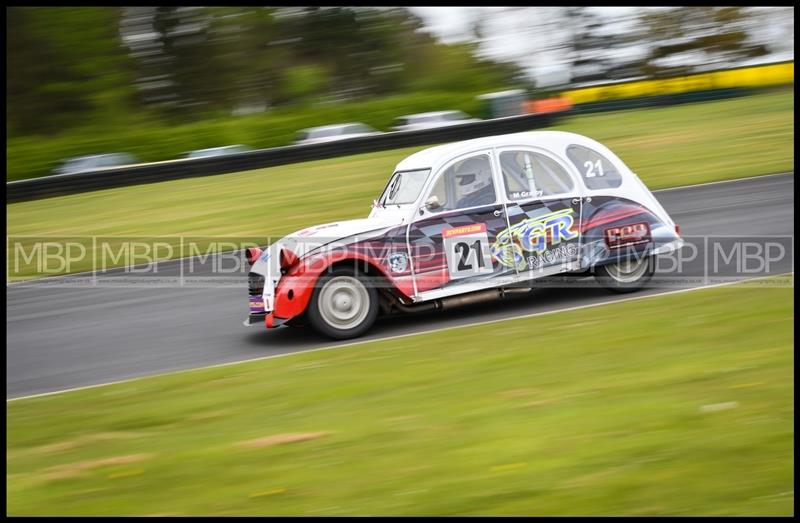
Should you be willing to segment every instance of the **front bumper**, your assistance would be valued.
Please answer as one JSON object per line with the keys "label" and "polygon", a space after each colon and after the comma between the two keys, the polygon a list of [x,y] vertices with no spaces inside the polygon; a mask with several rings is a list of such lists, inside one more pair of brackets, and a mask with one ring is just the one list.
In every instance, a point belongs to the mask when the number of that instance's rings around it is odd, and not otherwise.
{"label": "front bumper", "polygon": [[243,325],[248,327],[254,325],[261,324],[268,328],[275,328],[284,324],[289,319],[277,318],[270,312],[268,313],[251,314],[244,320]]}

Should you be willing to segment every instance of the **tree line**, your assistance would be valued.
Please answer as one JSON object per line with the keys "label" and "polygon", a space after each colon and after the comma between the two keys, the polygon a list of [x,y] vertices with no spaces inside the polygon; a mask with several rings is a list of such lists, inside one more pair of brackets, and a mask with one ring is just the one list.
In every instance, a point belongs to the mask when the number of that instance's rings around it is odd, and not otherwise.
{"label": "tree line", "polygon": [[480,58],[474,43],[444,45],[422,29],[423,21],[404,8],[343,8],[181,7],[95,8],[7,8],[8,73],[7,78],[7,132],[15,135],[57,133],[75,126],[122,124],[129,118],[149,118],[178,123],[295,104],[333,102],[419,91],[478,91],[526,82],[522,70],[514,64]]}
{"label": "tree line", "polygon": [[[481,92],[515,86],[534,90],[534,83],[518,63],[486,58],[480,51],[480,34],[467,43],[444,44],[424,30],[424,21],[405,8],[329,7],[161,7],[7,8],[7,134],[15,136],[57,134],[77,127],[106,129],[150,120],[176,124],[294,105],[322,104],[418,92]],[[586,8],[559,7],[549,29],[567,36],[552,39],[565,49],[574,82],[606,80],[634,76],[660,76],[690,72],[692,60],[721,64],[768,54],[770,49],[751,35],[752,24],[759,21],[748,7],[697,7],[665,8],[640,13],[632,30],[609,32],[604,19]],[[544,23],[536,8],[519,8],[521,18],[535,31]],[[646,51],[630,59],[617,51],[637,45]]]}

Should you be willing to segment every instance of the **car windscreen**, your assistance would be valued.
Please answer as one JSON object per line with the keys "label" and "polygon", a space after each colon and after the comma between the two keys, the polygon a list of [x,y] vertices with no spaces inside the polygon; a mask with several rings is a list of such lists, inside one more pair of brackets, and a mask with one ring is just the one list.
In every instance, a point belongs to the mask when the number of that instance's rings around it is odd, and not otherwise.
{"label": "car windscreen", "polygon": [[346,127],[342,134],[351,134],[368,133],[373,130],[365,125],[359,124],[354,124]]}
{"label": "car windscreen", "polygon": [[186,157],[191,159],[196,158],[202,158],[212,156],[214,155],[214,153],[210,151],[205,150],[202,150],[198,151],[193,151],[189,153]]}
{"label": "car windscreen", "polygon": [[434,123],[439,122],[444,120],[444,119],[441,115],[437,114],[432,114],[434,115],[429,115],[420,117],[418,121],[420,123]]}
{"label": "car windscreen", "polygon": [[380,198],[379,203],[382,205],[396,205],[409,204],[415,202],[430,172],[430,168],[421,170],[396,172],[393,176]]}

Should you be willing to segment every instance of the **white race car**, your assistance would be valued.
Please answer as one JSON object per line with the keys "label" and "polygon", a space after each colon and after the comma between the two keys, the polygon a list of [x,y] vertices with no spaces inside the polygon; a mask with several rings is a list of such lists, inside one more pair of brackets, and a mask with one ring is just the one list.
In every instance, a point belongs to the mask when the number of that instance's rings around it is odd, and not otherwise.
{"label": "white race car", "polygon": [[597,141],[574,133],[542,131],[481,138],[428,148],[401,160],[367,218],[320,225],[290,234],[265,249],[248,248],[250,316],[244,324],[263,323],[268,327],[311,324],[317,331],[336,339],[354,338],[368,330],[379,314],[443,308],[529,292],[538,279],[564,273],[594,275],[605,287],[622,292],[640,289],[654,273],[654,257],[683,247],[679,228],[637,176],[615,154]]}
{"label": "white race car", "polygon": [[358,123],[348,123],[344,124],[339,124],[329,125],[304,129],[298,132],[298,138],[294,143],[297,145],[305,145],[328,142],[346,140],[359,137],[381,135],[382,133],[364,124]]}
{"label": "white race car", "polygon": [[403,116],[396,119],[393,128],[396,131],[412,131],[445,127],[467,123],[472,123],[482,121],[471,117],[461,111],[451,110],[415,114]]}

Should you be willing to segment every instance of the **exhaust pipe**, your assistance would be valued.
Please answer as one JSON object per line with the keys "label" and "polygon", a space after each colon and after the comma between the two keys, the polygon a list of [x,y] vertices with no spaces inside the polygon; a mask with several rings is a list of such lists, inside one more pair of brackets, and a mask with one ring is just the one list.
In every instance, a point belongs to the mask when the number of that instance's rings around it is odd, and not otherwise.
{"label": "exhaust pipe", "polygon": [[449,309],[455,307],[480,303],[486,301],[490,301],[503,298],[501,289],[488,289],[490,290],[480,291],[464,295],[448,297],[437,300],[440,304],[439,308],[443,309]]}
{"label": "exhaust pipe", "polygon": [[429,302],[418,304],[404,304],[397,301],[390,306],[402,312],[423,312],[433,310],[444,310],[462,306],[503,299],[510,295],[527,294],[534,289],[527,287],[515,287],[513,288],[498,288],[475,292],[464,295],[448,297],[439,299]]}
{"label": "exhaust pipe", "polygon": [[488,301],[503,299],[510,295],[519,294],[526,294],[532,291],[532,288],[527,287],[525,288],[503,288],[499,288],[486,290],[459,296],[455,296],[444,298],[437,300],[440,309],[449,309],[449,308],[475,304]]}

